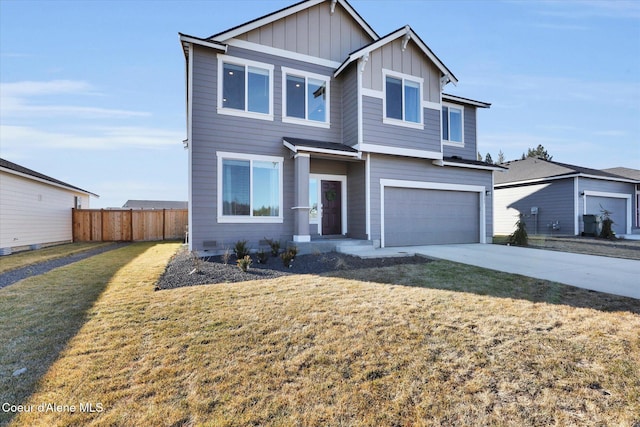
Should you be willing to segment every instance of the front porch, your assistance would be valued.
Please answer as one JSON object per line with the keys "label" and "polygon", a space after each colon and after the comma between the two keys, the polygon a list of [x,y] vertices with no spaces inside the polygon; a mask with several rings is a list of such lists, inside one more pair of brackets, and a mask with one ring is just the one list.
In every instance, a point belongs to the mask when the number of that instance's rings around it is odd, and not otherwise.
{"label": "front porch", "polygon": [[318,254],[322,253],[335,252],[352,254],[356,254],[361,251],[363,252],[367,252],[375,249],[374,242],[369,240],[347,238],[343,236],[318,236],[307,242],[298,242],[292,241],[288,242],[288,245],[298,247],[298,253],[302,255],[311,254]]}

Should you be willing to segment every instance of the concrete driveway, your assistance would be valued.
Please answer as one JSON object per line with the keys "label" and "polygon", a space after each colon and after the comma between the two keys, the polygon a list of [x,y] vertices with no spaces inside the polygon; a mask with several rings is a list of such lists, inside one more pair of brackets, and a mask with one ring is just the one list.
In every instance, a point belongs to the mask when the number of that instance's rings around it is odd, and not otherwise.
{"label": "concrete driveway", "polygon": [[399,253],[423,255],[432,258],[441,259],[552,281],[587,289],[640,299],[640,261],[598,256],[489,244],[458,244],[451,245],[415,246],[377,249],[378,256],[392,256]]}

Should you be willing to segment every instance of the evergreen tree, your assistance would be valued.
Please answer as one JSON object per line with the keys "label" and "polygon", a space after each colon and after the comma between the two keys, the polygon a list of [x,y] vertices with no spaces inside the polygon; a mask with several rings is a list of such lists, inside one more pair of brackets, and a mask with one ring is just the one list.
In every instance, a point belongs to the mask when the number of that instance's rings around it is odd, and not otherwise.
{"label": "evergreen tree", "polygon": [[487,153],[485,158],[485,162],[491,164],[493,164],[493,161],[491,156],[490,153]]}
{"label": "evergreen tree", "polygon": [[499,164],[503,164],[505,161],[504,153],[503,153],[501,149],[498,154],[498,158],[497,163]]}
{"label": "evergreen tree", "polygon": [[[550,156],[546,149],[540,144],[535,149],[529,148],[528,150],[527,157],[535,157],[540,158],[544,160],[551,161],[553,157],[554,156]],[[524,158],[524,153],[523,156]]]}

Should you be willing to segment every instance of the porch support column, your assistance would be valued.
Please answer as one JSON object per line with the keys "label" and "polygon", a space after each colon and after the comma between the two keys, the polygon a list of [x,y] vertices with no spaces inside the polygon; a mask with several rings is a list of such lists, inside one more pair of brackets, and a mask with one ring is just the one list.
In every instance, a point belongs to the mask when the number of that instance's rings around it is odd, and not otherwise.
{"label": "porch support column", "polygon": [[294,200],[294,231],[293,240],[296,242],[310,242],[309,211],[310,211],[309,200],[309,184],[310,162],[310,155],[307,153],[297,153],[294,157],[295,180],[294,187],[294,191],[295,195]]}

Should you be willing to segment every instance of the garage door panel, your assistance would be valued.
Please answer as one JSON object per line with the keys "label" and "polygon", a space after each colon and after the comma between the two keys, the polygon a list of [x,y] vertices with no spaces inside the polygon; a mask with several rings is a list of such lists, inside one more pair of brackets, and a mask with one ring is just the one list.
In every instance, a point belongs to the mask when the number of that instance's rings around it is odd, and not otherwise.
{"label": "garage door panel", "polygon": [[436,244],[473,243],[479,242],[480,225],[479,220],[479,193],[471,192],[401,188],[386,188],[385,193],[385,246],[402,246]]}
{"label": "garage door panel", "polygon": [[618,235],[626,233],[626,213],[627,209],[626,204],[626,199],[609,197],[591,196],[587,196],[586,209],[586,213],[589,214],[602,215],[602,210],[605,209],[611,212],[611,218],[614,222],[612,226],[613,231]]}

